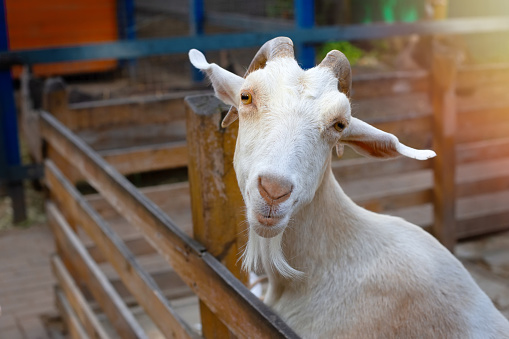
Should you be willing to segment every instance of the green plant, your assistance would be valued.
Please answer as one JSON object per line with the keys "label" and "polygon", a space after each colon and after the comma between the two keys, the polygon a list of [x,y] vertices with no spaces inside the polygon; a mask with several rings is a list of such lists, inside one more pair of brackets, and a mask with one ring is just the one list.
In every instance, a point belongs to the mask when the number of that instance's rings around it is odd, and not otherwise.
{"label": "green plant", "polygon": [[365,55],[365,52],[361,49],[346,41],[339,41],[335,42],[331,42],[325,43],[319,51],[317,57],[319,58],[318,63],[326,56],[329,51],[334,50],[338,50],[345,54],[349,61],[351,65],[355,65],[359,59]]}

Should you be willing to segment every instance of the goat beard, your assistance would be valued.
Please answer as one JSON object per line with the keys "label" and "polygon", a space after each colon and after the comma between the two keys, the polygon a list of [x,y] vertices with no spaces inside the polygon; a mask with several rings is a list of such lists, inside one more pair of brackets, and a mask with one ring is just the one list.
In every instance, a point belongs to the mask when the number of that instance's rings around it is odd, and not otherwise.
{"label": "goat beard", "polygon": [[302,276],[303,272],[297,270],[290,266],[284,255],[282,245],[284,231],[271,238],[266,238],[259,236],[250,226],[249,231],[249,237],[242,258],[243,259],[242,268],[249,272],[259,272],[260,268],[260,263],[266,274],[274,273],[278,273],[285,278],[290,279],[296,279]]}

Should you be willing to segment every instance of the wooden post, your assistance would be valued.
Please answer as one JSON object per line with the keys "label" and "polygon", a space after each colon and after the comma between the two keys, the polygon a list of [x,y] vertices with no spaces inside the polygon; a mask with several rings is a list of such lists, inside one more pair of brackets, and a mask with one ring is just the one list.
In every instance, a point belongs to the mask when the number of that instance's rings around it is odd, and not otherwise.
{"label": "wooden post", "polygon": [[432,59],[431,84],[431,94],[434,114],[433,133],[433,148],[437,154],[433,161],[434,175],[434,222],[432,226],[432,232],[446,248],[452,251],[456,242],[455,216],[456,212],[455,185],[456,162],[455,155],[456,111],[456,98],[455,94],[457,69],[456,60],[456,53],[450,49],[435,44]]}
{"label": "wooden post", "polygon": [[[194,96],[186,98],[187,108],[187,139],[189,159],[188,167],[190,187],[194,237],[206,247],[208,251],[224,264],[233,274],[243,282],[247,282],[247,275],[241,271],[239,255],[246,240],[244,229],[245,225],[243,212],[244,204],[237,182],[233,166],[233,157],[238,127],[237,122],[225,129],[220,126],[223,117],[228,108],[213,96]],[[203,333],[206,338],[224,338],[230,336],[227,329],[202,302],[200,305]]]}

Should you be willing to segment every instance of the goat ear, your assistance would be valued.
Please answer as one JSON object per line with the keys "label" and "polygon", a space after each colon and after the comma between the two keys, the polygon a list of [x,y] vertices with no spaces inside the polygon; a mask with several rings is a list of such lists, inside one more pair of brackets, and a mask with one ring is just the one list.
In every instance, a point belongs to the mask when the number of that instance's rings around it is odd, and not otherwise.
{"label": "goat ear", "polygon": [[425,160],[436,156],[436,152],[429,150],[419,150],[411,148],[399,142],[398,138],[392,134],[384,132],[356,118],[352,118],[348,126],[343,133],[340,142],[353,148],[358,153],[362,155],[379,158],[392,158],[401,155],[419,160]]}
{"label": "goat ear", "polygon": [[239,93],[244,80],[243,78],[232,73],[222,68],[214,63],[210,64],[207,61],[204,55],[199,51],[195,49],[191,49],[189,52],[189,58],[194,67],[195,67],[206,73],[212,83],[216,96],[225,103],[237,107],[239,103]]}

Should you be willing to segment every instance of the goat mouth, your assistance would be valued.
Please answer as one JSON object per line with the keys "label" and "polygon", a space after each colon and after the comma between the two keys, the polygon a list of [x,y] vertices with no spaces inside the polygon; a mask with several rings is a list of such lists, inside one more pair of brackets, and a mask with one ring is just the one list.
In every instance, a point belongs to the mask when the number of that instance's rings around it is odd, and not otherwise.
{"label": "goat mouth", "polygon": [[268,216],[258,214],[257,213],[256,218],[260,224],[267,227],[271,227],[277,224],[282,218],[280,217],[268,215]]}
{"label": "goat mouth", "polygon": [[256,219],[258,222],[258,224],[253,226],[254,231],[260,236],[264,238],[270,238],[274,237],[280,233],[284,228],[280,223],[283,217],[275,216],[265,216],[260,214],[256,214]]}

